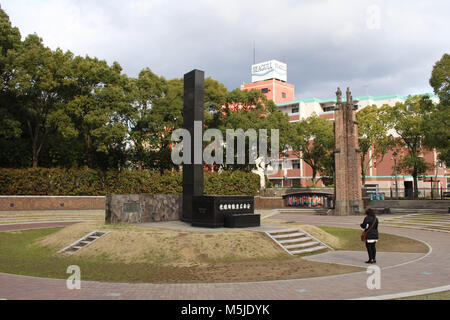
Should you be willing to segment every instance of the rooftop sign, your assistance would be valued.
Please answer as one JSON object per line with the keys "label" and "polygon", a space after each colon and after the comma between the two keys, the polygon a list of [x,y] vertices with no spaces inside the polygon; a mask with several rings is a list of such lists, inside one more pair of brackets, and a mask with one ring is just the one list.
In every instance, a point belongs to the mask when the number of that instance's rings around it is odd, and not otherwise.
{"label": "rooftop sign", "polygon": [[252,70],[252,82],[262,81],[274,78],[283,81],[287,82],[287,64],[281,62],[276,60],[268,61],[252,65],[251,72]]}

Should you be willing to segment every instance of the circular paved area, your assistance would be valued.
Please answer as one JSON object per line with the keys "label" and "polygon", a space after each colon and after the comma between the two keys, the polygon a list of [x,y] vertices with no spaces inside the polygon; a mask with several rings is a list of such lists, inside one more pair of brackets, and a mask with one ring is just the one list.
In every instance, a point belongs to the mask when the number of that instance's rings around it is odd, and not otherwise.
{"label": "circular paved area", "polygon": [[[38,278],[0,273],[0,298],[13,299],[162,299],[181,300],[200,299],[254,300],[261,299],[267,300],[286,299],[352,299],[391,295],[406,292],[417,291],[439,287],[443,290],[450,290],[450,253],[448,249],[450,234],[441,232],[380,226],[380,232],[391,233],[416,239],[429,244],[430,250],[427,254],[377,254],[381,273],[381,289],[368,290],[366,283],[371,274],[364,272],[315,278],[243,283],[227,283],[143,284],[111,283],[88,281],[82,281],[80,290],[69,290],[66,286],[66,280]],[[361,217],[343,217],[288,214],[279,214],[276,218],[308,224],[359,228]],[[366,258],[366,252],[344,252],[312,256],[307,259],[354,265],[360,265],[359,258]],[[15,227],[23,230],[27,226]],[[56,225],[48,224],[49,228]]]}

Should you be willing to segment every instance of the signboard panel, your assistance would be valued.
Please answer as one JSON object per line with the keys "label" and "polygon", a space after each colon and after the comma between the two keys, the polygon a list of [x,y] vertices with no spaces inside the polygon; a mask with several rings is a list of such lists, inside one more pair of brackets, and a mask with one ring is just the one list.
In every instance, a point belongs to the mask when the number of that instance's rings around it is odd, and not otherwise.
{"label": "signboard panel", "polygon": [[281,62],[276,60],[268,61],[252,65],[251,69],[252,75],[252,82],[261,81],[271,79],[276,79],[287,82],[287,64]]}

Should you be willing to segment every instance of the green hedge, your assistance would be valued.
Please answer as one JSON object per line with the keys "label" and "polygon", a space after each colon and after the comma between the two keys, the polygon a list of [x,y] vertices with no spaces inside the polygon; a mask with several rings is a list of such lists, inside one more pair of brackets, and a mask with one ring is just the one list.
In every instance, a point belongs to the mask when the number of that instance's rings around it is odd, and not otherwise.
{"label": "green hedge", "polygon": [[[160,193],[169,194],[182,193],[182,173],[166,171],[162,174],[158,172],[125,170],[104,172],[86,168],[80,169],[37,168],[23,169],[12,169],[0,168],[0,195],[105,195],[110,193],[119,194],[130,194],[145,193],[156,194]],[[209,173],[205,172],[205,194],[230,195],[234,194],[253,195],[257,194],[259,185],[259,178],[256,174],[237,171],[235,172]]]}

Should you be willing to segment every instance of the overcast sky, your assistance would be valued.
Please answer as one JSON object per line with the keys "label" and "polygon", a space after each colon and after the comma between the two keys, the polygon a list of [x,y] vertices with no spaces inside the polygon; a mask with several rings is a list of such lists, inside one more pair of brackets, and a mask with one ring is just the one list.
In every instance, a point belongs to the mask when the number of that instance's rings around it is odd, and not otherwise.
{"label": "overcast sky", "polygon": [[450,53],[450,0],[409,1],[321,0],[236,1],[232,0],[193,1],[147,0],[0,0],[1,7],[8,14],[13,25],[18,27],[23,37],[31,33],[37,33],[47,46],[71,51],[75,54],[95,56],[109,62],[118,61],[128,76],[136,76],[145,66],[168,79],[179,77],[194,68],[204,70],[206,75],[223,83],[230,90],[251,81],[250,67],[253,62],[253,42],[256,42],[256,62],[274,59],[286,62],[288,67],[288,82],[295,85],[296,98],[332,98],[337,86],[343,88],[350,86],[353,96],[365,95],[406,94],[432,92],[428,83],[433,65],[445,53]]}

